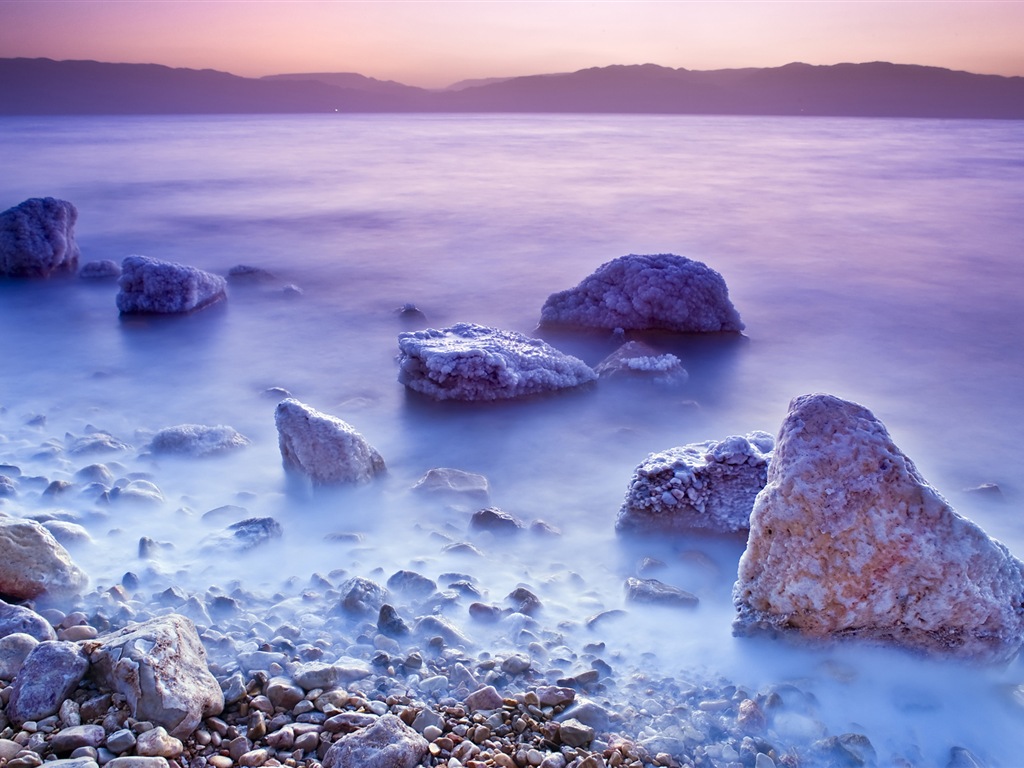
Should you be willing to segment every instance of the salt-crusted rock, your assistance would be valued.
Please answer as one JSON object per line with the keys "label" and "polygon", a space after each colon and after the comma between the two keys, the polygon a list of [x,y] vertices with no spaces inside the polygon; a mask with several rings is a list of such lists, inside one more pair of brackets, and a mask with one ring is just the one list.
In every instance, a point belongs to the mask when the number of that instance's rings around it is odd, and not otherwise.
{"label": "salt-crusted rock", "polygon": [[360,768],[415,768],[427,753],[429,742],[395,715],[385,714],[369,726],[340,738],[328,750],[322,762],[324,768],[348,768],[356,766]]}
{"label": "salt-crusted rock", "polygon": [[649,455],[636,469],[615,525],[620,532],[675,533],[696,529],[722,533],[731,533],[747,530],[755,496],[764,486],[774,441],[768,433],[756,431],[743,436],[731,436],[719,442],[710,441],[678,447]]}
{"label": "salt-crusted rock", "polygon": [[0,602],[0,637],[18,633],[24,633],[33,637],[38,641],[55,640],[56,636],[54,629],[42,616],[26,607]]}
{"label": "salt-crusted rock", "polygon": [[112,260],[101,260],[88,262],[82,265],[78,273],[79,277],[84,279],[95,280],[114,279],[120,276],[122,271],[120,265],[116,262]]}
{"label": "salt-crusted rock", "polygon": [[5,518],[0,518],[0,594],[13,599],[64,598],[78,594],[88,583],[87,575],[75,565],[66,551],[46,528],[34,521]]}
{"label": "salt-crusted rock", "polygon": [[816,394],[794,398],[781,428],[765,487],[755,501],[747,548],[740,562],[733,598],[737,609],[735,633],[790,632],[813,638],[854,637],[933,654],[999,662],[1016,656],[1024,640],[1024,564],[974,523],[958,515],[893,442],[883,424],[868,409],[830,395]]}
{"label": "salt-crusted rock", "polygon": [[561,325],[607,329],[643,330],[658,329],[680,332],[739,332],[744,326],[728,295],[728,289],[721,275],[701,262],[671,254],[627,255],[605,263],[576,287],[550,295],[541,309],[541,324]]}
{"label": "salt-crusted rock", "polygon": [[595,370],[600,378],[618,377],[645,378],[659,384],[674,385],[684,385],[690,376],[677,356],[668,353],[662,354],[647,344],[634,340],[623,344],[596,366]]}
{"label": "salt-crusted rock", "polygon": [[19,725],[27,721],[36,721],[57,713],[61,705],[77,687],[89,669],[89,662],[79,646],[75,643],[58,641],[44,641],[34,647],[24,661],[14,681],[6,710],[7,718]]}
{"label": "salt-crusted rock", "polygon": [[80,254],[74,235],[74,226],[77,219],[77,209],[69,202],[48,197],[29,199],[14,207],[0,213],[0,275],[19,277],[47,277],[55,273],[64,271],[75,272]]}
{"label": "salt-crusted rock", "polygon": [[421,493],[449,497],[462,497],[468,500],[486,501],[489,493],[489,484],[487,478],[481,475],[454,468],[432,468],[412,487],[414,491]]}
{"label": "salt-crusted rock", "polygon": [[699,603],[699,599],[693,594],[674,586],[666,584],[656,579],[643,579],[630,576],[625,583],[626,600],[636,603],[645,603],[671,606],[694,607]]}
{"label": "salt-crusted rock", "polygon": [[494,400],[514,398],[574,387],[594,381],[597,377],[595,372],[579,359],[562,353],[544,342],[512,331],[499,330],[470,323],[460,323],[445,329],[430,329],[399,334],[399,381],[408,388],[440,400]]}
{"label": "salt-crusted rock", "polygon": [[249,445],[250,441],[231,427],[223,425],[212,426],[184,424],[159,430],[153,437],[149,447],[152,452],[166,454],[178,454],[199,457],[226,452]]}
{"label": "salt-crusted rock", "polygon": [[324,485],[367,481],[385,471],[385,463],[380,454],[350,425],[340,419],[320,412],[290,397],[278,404],[275,417],[279,438],[279,445],[285,469],[308,476],[314,485]]}
{"label": "salt-crusted rock", "polygon": [[144,256],[132,255],[122,260],[122,272],[119,282],[120,290],[116,298],[117,307],[121,313],[183,313],[202,308],[226,297],[226,282],[224,278],[193,267],[159,260]]}
{"label": "salt-crusted rock", "polygon": [[180,615],[168,614],[83,643],[92,665],[93,673],[104,685],[125,696],[134,717],[139,720],[148,720],[167,729],[172,736],[183,739],[192,733],[204,717],[220,714],[224,706],[224,698],[219,684],[207,666],[206,654],[192,621]]}

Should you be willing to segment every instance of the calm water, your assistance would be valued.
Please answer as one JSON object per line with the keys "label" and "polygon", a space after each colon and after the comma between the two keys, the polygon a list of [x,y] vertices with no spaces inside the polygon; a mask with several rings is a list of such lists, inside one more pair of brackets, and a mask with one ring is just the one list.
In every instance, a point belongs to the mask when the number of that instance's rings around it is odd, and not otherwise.
{"label": "calm water", "polygon": [[[176,542],[161,567],[198,586],[234,577],[271,590],[283,577],[337,569],[375,578],[409,566],[432,577],[453,569],[475,573],[496,603],[520,582],[541,593],[552,625],[622,606],[622,582],[646,553],[669,561],[668,580],[702,596],[695,614],[636,610],[607,639],[628,660],[656,651],[658,672],[700,667],[754,685],[795,678],[814,688],[834,732],[866,729],[882,756],[919,745],[927,763],[944,761],[954,743],[1007,766],[1020,754],[1012,734],[1023,724],[1005,689],[1024,682],[1022,667],[982,672],[855,648],[816,653],[730,638],[730,590],[742,541],[640,543],[618,541],[612,526],[633,468],[651,451],[757,429],[776,432],[792,396],[824,390],[868,405],[929,480],[961,511],[1024,557],[1024,471],[1018,433],[1023,426],[1024,122],[662,117],[289,117],[6,119],[0,122],[0,209],[34,196],[56,196],[77,204],[83,262],[142,253],[222,273],[243,262],[273,271],[280,282],[232,288],[227,304],[181,319],[119,320],[113,283],[0,282],[0,460],[51,478],[71,475],[79,465],[34,458],[45,441],[97,426],[140,448],[148,431],[183,423],[230,424],[255,441],[239,456],[205,462],[119,457],[126,471],[149,471],[171,501],[161,514],[98,513],[84,499],[60,502],[85,516],[97,544],[75,553],[98,585],[115,583],[134,560],[139,534]],[[692,378],[682,391],[623,385],[503,405],[432,404],[408,395],[396,380],[397,307],[413,301],[436,328],[465,320],[532,334],[546,295],[575,284],[605,261],[627,253],[677,253],[704,261],[722,273],[748,330],[732,344],[658,339],[683,358]],[[369,487],[304,499],[286,491],[273,424],[273,402],[260,394],[272,385],[352,423],[385,455],[390,475]],[[407,489],[432,466],[454,466],[488,475],[494,504],[527,520],[542,517],[565,533],[552,544],[480,542],[487,565],[441,555],[439,537],[465,538],[466,512],[417,501]],[[268,560],[213,562],[198,551],[208,531],[196,514],[230,502],[279,519],[287,532]],[[595,365],[615,344],[601,335],[545,334],[549,341]],[[360,547],[325,546],[324,532],[363,531]],[[964,492],[986,481],[1002,486],[1002,504]],[[708,553],[714,564],[695,570],[684,552]],[[284,284],[299,285],[302,296],[285,295]]]}

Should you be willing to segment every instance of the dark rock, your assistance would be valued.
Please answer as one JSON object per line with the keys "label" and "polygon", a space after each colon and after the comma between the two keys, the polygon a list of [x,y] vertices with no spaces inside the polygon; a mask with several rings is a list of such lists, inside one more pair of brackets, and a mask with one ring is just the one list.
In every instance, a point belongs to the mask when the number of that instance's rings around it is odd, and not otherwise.
{"label": "dark rock", "polygon": [[20,724],[30,720],[36,721],[57,713],[63,701],[69,697],[82,680],[89,669],[89,662],[83,650],[75,643],[56,641],[46,641],[38,644],[28,655],[14,681],[6,711],[11,721]]}
{"label": "dark rock", "polygon": [[480,510],[473,514],[470,524],[471,529],[482,531],[491,531],[498,534],[504,534],[517,533],[523,530],[523,524],[512,515],[494,507],[489,507]]}

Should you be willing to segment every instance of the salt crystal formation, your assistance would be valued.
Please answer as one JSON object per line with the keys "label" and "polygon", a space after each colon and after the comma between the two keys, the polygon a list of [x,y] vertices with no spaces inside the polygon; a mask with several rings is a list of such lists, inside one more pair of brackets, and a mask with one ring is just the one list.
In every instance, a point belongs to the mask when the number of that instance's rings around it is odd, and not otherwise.
{"label": "salt crystal formation", "polygon": [[617,377],[625,377],[648,378],[659,384],[678,385],[685,384],[689,376],[681,361],[677,356],[668,353],[662,354],[645,343],[635,340],[624,343],[596,366],[595,371],[600,378]]}
{"label": "salt crystal formation", "polygon": [[540,323],[605,329],[644,330],[658,329],[679,332],[737,332],[745,328],[729,298],[726,283],[720,274],[701,262],[672,254],[653,255],[626,255],[605,263],[574,288],[550,295],[542,308]]}
{"label": "salt crystal formation", "polygon": [[116,299],[117,307],[121,313],[154,313],[165,314],[184,313],[202,308],[226,297],[226,279],[190,266],[167,262],[140,255],[133,255],[125,258],[122,263],[122,272],[119,282],[120,290]]}
{"label": "salt crystal formation", "polygon": [[0,213],[0,275],[19,277],[46,277],[58,272],[72,272],[76,270],[80,253],[74,235],[74,226],[77,220],[77,209],[72,203],[48,197],[29,199],[14,207]]}
{"label": "salt crystal formation", "polygon": [[999,662],[1014,658],[1024,641],[1024,564],[972,522],[958,515],[894,444],[883,424],[866,408],[830,395],[816,394],[794,398],[782,426],[765,488],[756,498],[747,548],[740,562],[734,600],[738,613],[733,629],[737,634],[792,632],[811,638],[854,637],[938,655]]}
{"label": "salt crystal formation", "polygon": [[398,380],[408,388],[441,400],[493,400],[514,398],[574,387],[594,381],[597,374],[582,361],[559,351],[542,341],[511,331],[498,330],[470,323],[460,323],[445,329],[430,329],[399,334],[400,368]]}
{"label": "salt crystal formation", "polygon": [[743,436],[731,436],[719,442],[711,441],[686,445],[651,454],[636,469],[616,522],[616,529],[621,532],[678,533],[695,529],[721,533],[732,533],[747,530],[755,497],[765,484],[774,440],[768,433],[756,431]]}
{"label": "salt crystal formation", "polygon": [[290,397],[278,404],[275,416],[284,468],[308,476],[315,486],[367,481],[386,470],[383,458],[353,427],[340,419],[320,412]]}

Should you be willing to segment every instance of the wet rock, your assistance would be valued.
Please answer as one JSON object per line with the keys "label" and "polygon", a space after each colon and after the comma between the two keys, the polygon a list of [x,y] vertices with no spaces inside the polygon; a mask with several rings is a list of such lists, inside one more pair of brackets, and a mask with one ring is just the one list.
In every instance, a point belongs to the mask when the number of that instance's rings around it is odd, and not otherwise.
{"label": "wet rock", "polygon": [[[25,660],[31,652],[38,644],[40,640],[31,635],[20,632],[9,634],[0,637],[0,680],[10,681],[14,679],[23,665]],[[55,635],[44,640],[56,639]]]}
{"label": "wet rock", "polygon": [[116,298],[117,309],[123,314],[147,313],[168,314],[185,313],[203,308],[226,297],[226,282],[224,278],[193,267],[132,254],[122,261],[122,273],[119,279],[119,292]]}
{"label": "wet rock", "polygon": [[240,264],[232,267],[228,270],[227,277],[229,281],[236,282],[272,282],[277,279],[273,273],[263,268],[250,265]]}
{"label": "wet rock", "polygon": [[134,504],[140,506],[155,506],[163,504],[165,499],[158,486],[150,481],[143,479],[133,479],[120,485],[115,485],[107,494],[107,500],[121,504]]}
{"label": "wet rock", "polygon": [[240,521],[228,526],[228,530],[236,548],[242,550],[248,550],[277,538],[281,538],[283,534],[282,526],[273,518],[267,517],[260,518],[250,518]]}
{"label": "wet rock", "polygon": [[518,533],[524,529],[523,523],[509,513],[494,507],[489,507],[477,511],[471,516],[470,526],[473,530],[484,531],[490,531],[500,535]]}
{"label": "wet rock", "polygon": [[945,768],[985,768],[985,763],[978,759],[971,751],[961,747],[953,747],[950,751],[950,758]]}
{"label": "wet rock", "polygon": [[645,343],[638,341],[630,341],[623,344],[595,367],[595,371],[601,379],[620,378],[647,379],[657,384],[678,386],[686,383],[689,375],[678,357],[669,353],[662,354]]}
{"label": "wet rock", "polygon": [[974,523],[958,515],[893,442],[883,424],[865,407],[826,394],[796,397],[783,423],[765,488],[756,498],[746,552],[741,559],[733,597],[738,612],[735,633],[783,632],[811,638],[860,638],[932,654],[988,661],[1003,661],[1015,657],[1024,641],[1024,565]]}
{"label": "wet rock", "polygon": [[679,588],[664,583],[656,579],[642,579],[630,576],[625,583],[626,600],[633,602],[683,607],[696,607],[700,601],[695,595]]}
{"label": "wet rock", "polygon": [[413,486],[413,490],[420,493],[444,497],[462,498],[472,501],[486,501],[489,494],[489,484],[487,478],[482,475],[458,469],[448,468],[432,468]]}
{"label": "wet rock", "polygon": [[23,633],[31,636],[38,641],[52,640],[56,639],[55,631],[48,621],[35,612],[23,606],[0,602],[0,638],[15,633]]}
{"label": "wet rock", "polygon": [[621,532],[662,533],[678,533],[696,529],[722,533],[733,533],[747,530],[754,499],[765,484],[774,440],[767,432],[753,432],[743,436],[732,436],[724,440],[685,445],[649,455],[636,469],[616,521],[616,529]]}
{"label": "wet rock", "polygon": [[379,610],[377,624],[378,630],[383,634],[389,637],[395,638],[402,637],[409,634],[409,627],[405,622],[398,614],[395,608],[389,604],[383,604]]}
{"label": "wet rock", "polygon": [[1002,489],[997,483],[984,483],[983,484],[970,488],[965,489],[965,492],[975,496],[996,501],[1001,501],[1005,499]]}
{"label": "wet rock", "polygon": [[102,725],[87,724],[65,728],[58,732],[51,738],[50,745],[54,753],[60,755],[69,754],[81,747],[99,747],[104,741],[106,735]]}
{"label": "wet rock", "polygon": [[73,230],[79,213],[72,203],[50,197],[29,199],[0,213],[0,275],[15,277],[48,277],[59,272],[75,272],[80,253]]}
{"label": "wet rock", "polygon": [[831,736],[813,743],[810,749],[813,762],[831,768],[870,768],[877,765],[877,756],[874,748],[867,738],[860,734],[845,734],[837,736]]}
{"label": "wet rock", "polygon": [[5,475],[0,475],[0,498],[12,498],[17,496],[17,485],[11,478]]}
{"label": "wet rock", "polygon": [[57,713],[63,701],[69,697],[82,680],[89,669],[89,662],[81,648],[73,643],[57,641],[44,641],[35,646],[26,658],[14,681],[6,710],[9,719],[19,725],[27,721],[36,721]]}
{"label": "wet rock", "polygon": [[468,647],[472,645],[471,641],[446,619],[440,616],[429,615],[421,617],[415,622],[413,631],[417,636],[429,638],[435,636],[442,638],[446,644],[455,646]]}
{"label": "wet rock", "polygon": [[542,607],[542,603],[538,596],[528,589],[524,587],[520,586],[506,596],[506,601],[514,611],[529,616],[534,616]]}
{"label": "wet rock", "polygon": [[90,280],[96,280],[115,279],[119,277],[122,271],[120,265],[116,262],[112,260],[97,260],[84,263],[78,271],[79,278]]}
{"label": "wet rock", "polygon": [[503,699],[493,686],[487,685],[469,694],[465,700],[466,706],[472,711],[487,711],[501,708],[503,704]]}
{"label": "wet rock", "polygon": [[399,382],[411,389],[439,400],[489,401],[526,396],[575,387],[596,380],[596,374],[581,360],[564,354],[542,341],[511,331],[505,331],[468,323],[460,323],[442,330],[430,329],[399,334]]}
{"label": "wet rock", "polygon": [[88,579],[85,573],[73,563],[68,553],[42,525],[33,521],[7,518],[0,520],[0,594],[14,599],[63,598],[77,594],[87,585]]}
{"label": "wet rock", "polygon": [[387,598],[387,589],[368,579],[361,577],[355,577],[345,581],[340,585],[339,590],[342,596],[339,607],[343,612],[357,616],[378,613]]}
{"label": "wet rock", "polygon": [[105,745],[108,750],[117,756],[134,748],[136,743],[136,738],[130,729],[120,729],[107,736]]}
{"label": "wet rock", "polygon": [[660,329],[679,332],[734,332],[743,330],[744,326],[729,298],[726,283],[720,274],[701,262],[672,254],[626,255],[605,263],[575,287],[549,296],[542,307],[540,324],[628,330]]}
{"label": "wet rock", "polygon": [[308,477],[314,485],[327,485],[368,481],[386,470],[383,458],[353,427],[340,419],[319,412],[293,399],[286,399],[277,406],[275,420],[278,431],[280,451],[285,469]]}
{"label": "wet rock", "polygon": [[224,425],[210,426],[191,424],[184,424],[159,430],[153,437],[149,447],[152,452],[158,454],[174,454],[201,457],[229,452],[250,445],[251,441],[231,427]]}
{"label": "wet rock", "polygon": [[363,663],[357,660],[349,658],[343,658],[333,663],[311,662],[295,665],[291,672],[294,683],[307,691],[317,689],[329,689],[344,685],[368,677],[372,671]]}
{"label": "wet rock", "polygon": [[92,538],[85,527],[76,523],[62,520],[51,520],[43,523],[44,526],[62,546],[73,548],[91,542]]}
{"label": "wet rock", "polygon": [[95,431],[69,440],[67,448],[69,454],[78,456],[82,455],[102,453],[119,453],[128,450],[130,446],[106,432]]}
{"label": "wet rock", "polygon": [[323,768],[347,768],[354,765],[363,768],[415,768],[428,752],[428,742],[418,733],[395,715],[388,714],[380,717],[370,726],[342,737],[330,747],[323,759]]}
{"label": "wet rock", "polygon": [[172,736],[161,725],[150,730],[145,731],[137,736],[135,749],[138,755],[149,757],[177,758],[183,752],[183,744],[179,739]]}
{"label": "wet rock", "polygon": [[204,717],[217,714],[224,708],[224,697],[219,685],[207,666],[205,651],[191,621],[183,616],[172,614],[122,629],[83,644],[89,656],[95,676],[107,686],[125,697],[135,718],[164,726],[175,738],[184,738],[193,732]]}
{"label": "wet rock", "polygon": [[594,729],[574,718],[570,718],[562,722],[559,726],[558,735],[561,742],[573,747],[584,747],[594,739],[595,733]]}
{"label": "wet rock", "polygon": [[399,570],[388,579],[387,586],[389,590],[402,594],[408,597],[421,599],[431,596],[437,589],[437,584],[431,579],[409,570]]}
{"label": "wet rock", "polygon": [[276,676],[269,679],[265,687],[265,694],[274,707],[279,707],[286,710],[292,709],[305,695],[305,690],[298,684],[289,678],[281,676]]}

